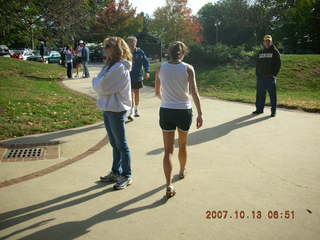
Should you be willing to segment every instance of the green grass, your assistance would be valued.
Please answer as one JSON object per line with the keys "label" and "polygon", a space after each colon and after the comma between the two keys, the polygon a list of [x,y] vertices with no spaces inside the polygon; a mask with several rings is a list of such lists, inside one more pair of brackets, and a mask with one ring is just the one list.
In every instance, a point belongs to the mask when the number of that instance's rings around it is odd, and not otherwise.
{"label": "green grass", "polygon": [[101,120],[101,113],[96,107],[94,102],[88,97],[71,92],[65,89],[60,83],[61,79],[66,76],[66,69],[56,64],[45,64],[34,62],[15,60],[17,59],[0,58],[0,140],[15,137],[39,133],[49,132],[59,130],[82,126],[88,124],[94,123]]}
{"label": "green grass", "polygon": [[[277,81],[278,105],[287,108],[300,109],[311,112],[320,112],[320,55],[282,55],[282,68]],[[236,66],[238,65],[228,65],[226,66],[220,66],[209,68],[204,68],[196,69],[196,77],[201,96],[208,96],[226,100],[250,103],[255,103],[256,81],[254,66],[246,65]],[[155,84],[151,81],[144,81],[151,86]],[[160,64],[155,64],[152,67],[153,71]],[[269,99],[267,96],[267,102],[269,105]]]}

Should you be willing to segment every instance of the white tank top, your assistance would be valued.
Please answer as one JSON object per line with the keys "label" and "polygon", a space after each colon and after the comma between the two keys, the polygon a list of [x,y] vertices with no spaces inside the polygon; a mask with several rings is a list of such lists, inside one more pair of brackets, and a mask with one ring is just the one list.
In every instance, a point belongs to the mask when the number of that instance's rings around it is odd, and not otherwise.
{"label": "white tank top", "polygon": [[189,89],[188,74],[187,69],[190,65],[186,63],[182,62],[178,64],[165,63],[161,64],[159,76],[160,78],[161,85],[162,101],[161,106],[162,108],[181,109],[188,109],[192,108],[191,102],[189,96]]}

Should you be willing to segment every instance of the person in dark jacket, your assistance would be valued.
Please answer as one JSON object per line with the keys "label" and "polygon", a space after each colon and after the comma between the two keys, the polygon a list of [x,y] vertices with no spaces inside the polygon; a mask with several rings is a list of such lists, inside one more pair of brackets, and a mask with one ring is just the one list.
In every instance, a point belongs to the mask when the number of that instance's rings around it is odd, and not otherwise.
{"label": "person in dark jacket", "polygon": [[41,62],[44,62],[45,49],[45,45],[43,41],[40,42],[40,46],[39,51],[40,49]]}
{"label": "person in dark jacket", "polygon": [[263,45],[264,43],[264,49],[259,53],[257,57],[256,70],[257,83],[256,102],[256,109],[252,114],[259,114],[263,113],[265,105],[266,95],[267,90],[270,96],[271,108],[271,117],[275,117],[276,113],[277,102],[276,85],[276,77],[280,70],[281,64],[280,54],[277,48],[273,45],[272,36],[270,35],[265,35]]}
{"label": "person in dark jacket", "polygon": [[[128,119],[132,121],[134,116],[135,117],[139,117],[140,115],[138,109],[139,104],[140,100],[140,96],[139,92],[140,88],[143,88],[144,73],[145,71],[145,78],[148,80],[150,77],[150,65],[148,60],[147,57],[142,49],[138,48],[137,47],[137,38],[133,36],[130,37],[128,37],[127,42],[131,50],[133,57],[133,64],[132,69],[130,73],[131,80],[132,96],[132,108],[130,113]],[[143,71],[144,68],[144,72]]]}
{"label": "person in dark jacket", "polygon": [[84,42],[81,42],[80,45],[82,48],[81,52],[82,60],[83,69],[84,69],[83,75],[85,75],[82,77],[87,78],[91,77],[90,76],[88,68],[88,64],[90,55],[90,50],[89,52],[88,46],[87,48]]}

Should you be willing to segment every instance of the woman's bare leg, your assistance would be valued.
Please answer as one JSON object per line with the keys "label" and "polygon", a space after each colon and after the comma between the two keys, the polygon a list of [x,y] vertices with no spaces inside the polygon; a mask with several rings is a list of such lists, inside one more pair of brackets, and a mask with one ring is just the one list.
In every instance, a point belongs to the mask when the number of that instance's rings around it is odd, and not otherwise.
{"label": "woman's bare leg", "polygon": [[139,89],[134,89],[134,102],[136,107],[138,107],[140,100],[140,98]]}
{"label": "woman's bare leg", "polygon": [[163,131],[164,152],[163,165],[166,181],[167,186],[170,186],[172,183],[172,168],[173,170],[172,158],[174,147],[174,140],[175,132],[173,131],[169,132]]}
{"label": "woman's bare leg", "polygon": [[180,164],[180,174],[182,174],[184,173],[187,160],[187,152],[188,136],[188,132],[178,129],[179,139],[179,152],[178,156]]}

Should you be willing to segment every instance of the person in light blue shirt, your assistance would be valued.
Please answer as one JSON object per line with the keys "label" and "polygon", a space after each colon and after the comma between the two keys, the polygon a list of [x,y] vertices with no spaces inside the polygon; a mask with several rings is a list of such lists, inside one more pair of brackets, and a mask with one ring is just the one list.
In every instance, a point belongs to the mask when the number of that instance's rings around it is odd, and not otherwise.
{"label": "person in light blue shirt", "polygon": [[89,52],[88,46],[87,48],[85,44],[83,41],[80,45],[82,48],[81,52],[82,58],[83,71],[84,78],[89,78],[90,76],[88,68],[89,59],[90,55],[90,50]]}
{"label": "person in light blue shirt", "polygon": [[146,55],[142,49],[138,48],[137,47],[137,38],[133,36],[130,36],[127,40],[127,42],[131,50],[133,57],[133,65],[130,74],[131,79],[132,95],[133,102],[131,111],[129,115],[128,119],[132,121],[135,117],[139,117],[140,115],[138,108],[140,101],[140,89],[143,88],[144,73],[145,71],[145,77],[147,80],[150,79],[150,66],[149,61]]}

